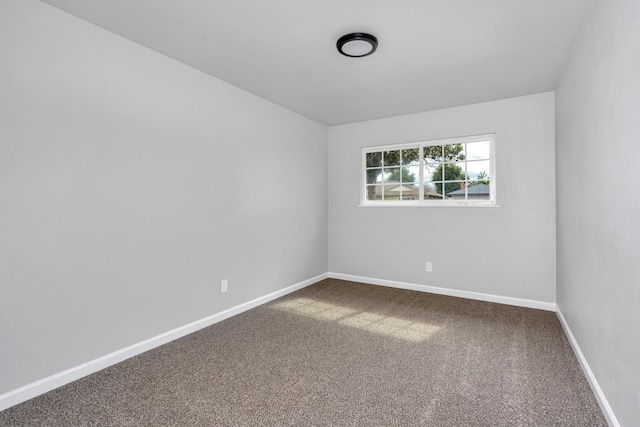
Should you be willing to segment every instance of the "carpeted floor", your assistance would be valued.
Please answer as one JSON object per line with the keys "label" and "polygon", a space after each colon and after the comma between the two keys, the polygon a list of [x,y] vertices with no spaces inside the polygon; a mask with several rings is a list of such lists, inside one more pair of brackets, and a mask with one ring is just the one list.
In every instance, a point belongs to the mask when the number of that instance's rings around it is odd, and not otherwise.
{"label": "carpeted floor", "polygon": [[605,420],[554,313],[549,312],[328,279],[89,376],[0,413],[0,426],[137,426],[142,425],[211,426],[607,426]]}

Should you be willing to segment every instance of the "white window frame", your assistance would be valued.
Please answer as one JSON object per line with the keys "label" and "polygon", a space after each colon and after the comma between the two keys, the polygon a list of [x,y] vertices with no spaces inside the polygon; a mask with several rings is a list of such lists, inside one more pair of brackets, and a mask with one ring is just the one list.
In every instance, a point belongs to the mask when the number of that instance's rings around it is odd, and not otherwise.
{"label": "white window frame", "polygon": [[[457,207],[498,207],[496,197],[496,185],[497,179],[496,168],[495,133],[422,141],[417,142],[365,147],[361,149],[362,155],[361,164],[360,207]],[[478,142],[490,141],[490,200],[464,200],[454,199],[432,200],[424,200],[424,185],[423,148],[428,146],[449,145]],[[367,153],[419,148],[419,200],[367,200],[367,168],[366,157]]]}

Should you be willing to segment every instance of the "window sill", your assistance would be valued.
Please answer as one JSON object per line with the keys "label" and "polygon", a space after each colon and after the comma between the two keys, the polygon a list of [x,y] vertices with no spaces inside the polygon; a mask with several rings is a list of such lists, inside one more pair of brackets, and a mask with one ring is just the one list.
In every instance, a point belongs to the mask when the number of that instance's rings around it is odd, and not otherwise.
{"label": "window sill", "polygon": [[375,203],[359,204],[358,207],[370,208],[371,207],[408,207],[431,208],[437,207],[454,208],[498,208],[501,206],[492,202],[441,202],[417,203],[405,202],[401,203],[387,202],[382,203]]}

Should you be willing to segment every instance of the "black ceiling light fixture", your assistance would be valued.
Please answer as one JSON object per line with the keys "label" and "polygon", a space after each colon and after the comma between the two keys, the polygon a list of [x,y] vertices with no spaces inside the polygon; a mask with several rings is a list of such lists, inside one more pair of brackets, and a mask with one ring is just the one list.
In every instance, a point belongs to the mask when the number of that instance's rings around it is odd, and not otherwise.
{"label": "black ceiling light fixture", "polygon": [[339,52],[344,55],[350,57],[362,57],[370,55],[376,51],[378,44],[378,40],[372,35],[364,33],[351,33],[341,37],[337,42],[336,46]]}

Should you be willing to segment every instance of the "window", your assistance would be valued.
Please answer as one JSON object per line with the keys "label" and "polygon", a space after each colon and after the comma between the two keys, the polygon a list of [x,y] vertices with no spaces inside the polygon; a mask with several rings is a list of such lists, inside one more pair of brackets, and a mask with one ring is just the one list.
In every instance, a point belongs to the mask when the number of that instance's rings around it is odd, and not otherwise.
{"label": "window", "polygon": [[363,184],[362,189],[362,205],[372,206],[495,206],[495,134],[489,134],[432,141],[363,148],[362,153]]}

